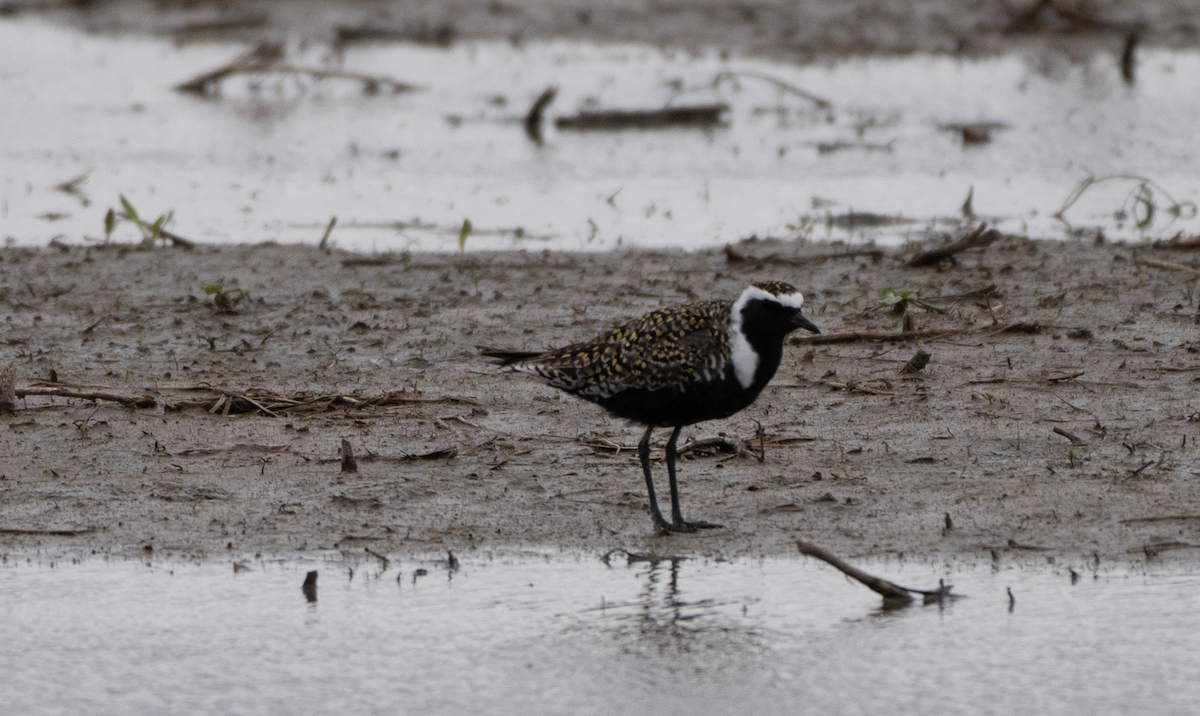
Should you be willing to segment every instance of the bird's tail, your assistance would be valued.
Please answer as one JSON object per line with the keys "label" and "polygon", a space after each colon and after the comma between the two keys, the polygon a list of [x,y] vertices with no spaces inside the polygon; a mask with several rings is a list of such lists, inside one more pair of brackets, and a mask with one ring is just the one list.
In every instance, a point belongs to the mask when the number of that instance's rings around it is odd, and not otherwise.
{"label": "bird's tail", "polygon": [[494,365],[507,366],[541,355],[541,352],[517,351],[498,349],[481,346],[476,346],[482,356]]}

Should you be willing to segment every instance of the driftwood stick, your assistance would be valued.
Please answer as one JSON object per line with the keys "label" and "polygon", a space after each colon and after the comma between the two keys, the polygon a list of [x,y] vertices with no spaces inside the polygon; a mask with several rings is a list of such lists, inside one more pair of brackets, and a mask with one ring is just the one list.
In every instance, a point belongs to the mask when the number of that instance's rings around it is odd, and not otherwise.
{"label": "driftwood stick", "polygon": [[966,331],[958,329],[925,328],[920,330],[900,332],[896,333],[876,331],[857,331],[838,333],[791,337],[788,342],[791,345],[819,345],[845,343],[877,341],[888,342],[904,342],[965,333]]}
{"label": "driftwood stick", "polygon": [[843,561],[827,549],[817,544],[803,541],[797,541],[797,545],[801,553],[822,560],[881,595],[886,600],[903,604],[911,603],[912,597],[910,593],[916,590],[908,590],[885,580],[880,579],[864,572]]}
{"label": "driftwood stick", "polygon": [[912,602],[912,594],[923,595],[925,603],[938,602],[958,595],[951,594],[952,586],[941,584],[937,590],[921,590],[906,588],[873,576],[846,563],[827,549],[817,544],[798,540],[797,545],[801,553],[824,561],[884,597],[885,604],[891,606],[903,606]]}
{"label": "driftwood stick", "polygon": [[22,529],[0,528],[0,534],[6,535],[27,536],[55,536],[72,537],[91,533],[95,530],[89,529],[83,529],[75,530],[63,529],[59,530],[51,529]]}
{"label": "driftwood stick", "polygon": [[919,253],[908,261],[907,266],[912,267],[920,267],[934,265],[964,250],[986,247],[1002,237],[1000,232],[994,229],[989,229],[985,222],[958,240],[939,248]]}
{"label": "driftwood stick", "polygon": [[104,392],[81,391],[69,388],[24,388],[15,390],[16,397],[23,398],[30,396],[51,396],[89,400],[96,402],[101,401],[117,402],[128,408],[146,408],[155,407],[156,401],[152,396],[146,395],[137,396],[123,395]]}
{"label": "driftwood stick", "polygon": [[1074,445],[1086,445],[1086,442],[1073,433],[1059,427],[1053,427],[1052,432],[1066,438]]}
{"label": "driftwood stick", "polygon": [[1180,263],[1157,260],[1150,260],[1144,259],[1137,261],[1137,264],[1171,272],[1179,272],[1192,277],[1200,276],[1200,270],[1191,267]]}
{"label": "driftwood stick", "polygon": [[1150,517],[1132,518],[1119,521],[1123,524],[1149,522],[1172,521],[1180,520],[1184,521],[1195,520],[1200,520],[1200,514],[1176,514],[1172,515],[1165,515]]}
{"label": "driftwood stick", "polygon": [[562,116],[555,119],[555,126],[560,129],[577,130],[603,130],[648,129],[668,127],[711,127],[721,124],[723,114],[729,112],[729,106],[725,104],[682,106],[651,110],[598,110],[582,111],[573,116]]}
{"label": "driftwood stick", "polygon": [[1193,250],[1200,249],[1200,235],[1192,236],[1185,236],[1180,233],[1168,240],[1162,241],[1156,241],[1152,244],[1152,248],[1157,249],[1170,249]]}
{"label": "driftwood stick", "polygon": [[728,263],[751,262],[755,264],[767,264],[789,266],[806,266],[818,262],[835,259],[865,257],[875,260],[883,258],[885,253],[882,249],[868,248],[824,254],[818,254],[794,257],[785,256],[775,253],[764,256],[747,255],[740,252],[731,245],[727,245],[722,249]]}

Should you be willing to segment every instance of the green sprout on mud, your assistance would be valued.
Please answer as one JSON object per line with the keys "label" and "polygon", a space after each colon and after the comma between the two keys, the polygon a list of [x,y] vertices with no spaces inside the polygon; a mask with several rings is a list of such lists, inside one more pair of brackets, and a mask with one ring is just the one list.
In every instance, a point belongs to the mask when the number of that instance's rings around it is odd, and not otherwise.
{"label": "green sprout on mud", "polygon": [[108,242],[120,221],[131,223],[138,227],[142,235],[141,244],[143,248],[152,248],[155,242],[161,239],[166,241],[164,234],[165,227],[173,220],[174,210],[159,216],[152,222],[144,221],[139,215],[136,209],[123,194],[118,196],[123,210],[118,212],[112,208],[107,209],[104,219],[105,241]]}
{"label": "green sprout on mud", "polygon": [[1071,468],[1075,468],[1075,462],[1077,457],[1078,457],[1076,453],[1073,449],[1069,449],[1067,456],[1070,464]]}
{"label": "green sprout on mud", "polygon": [[[226,289],[224,285],[224,278],[220,282],[204,284],[203,289],[206,295],[212,295],[214,299],[214,305],[221,311],[233,311],[236,305],[250,294],[249,289],[243,287],[232,289]],[[215,341],[210,340],[210,345]]]}
{"label": "green sprout on mud", "polygon": [[879,290],[877,298],[880,307],[891,307],[894,314],[902,314],[906,312],[909,305],[914,305],[930,312],[942,313],[944,310],[921,300],[916,297],[922,286],[918,285],[912,288],[897,290],[889,288]]}
{"label": "green sprout on mud", "polygon": [[465,253],[465,247],[467,239],[473,228],[472,224],[469,219],[464,218],[459,234],[458,243],[460,253]]}
{"label": "green sprout on mud", "polygon": [[786,228],[794,235],[796,239],[807,239],[811,237],[815,227],[815,222],[812,216],[804,215],[799,218],[798,224],[785,224]]}

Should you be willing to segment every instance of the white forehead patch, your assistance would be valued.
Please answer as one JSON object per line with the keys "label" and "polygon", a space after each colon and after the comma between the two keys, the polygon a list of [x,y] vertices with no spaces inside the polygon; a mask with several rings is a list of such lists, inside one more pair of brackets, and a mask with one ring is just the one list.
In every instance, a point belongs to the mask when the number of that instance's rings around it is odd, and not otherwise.
{"label": "white forehead patch", "polygon": [[794,308],[798,310],[802,308],[804,301],[802,294],[798,291],[777,296],[761,288],[751,285],[744,290],[733,306],[733,314],[740,322],[740,311],[752,300],[761,300],[772,301],[787,307]]}

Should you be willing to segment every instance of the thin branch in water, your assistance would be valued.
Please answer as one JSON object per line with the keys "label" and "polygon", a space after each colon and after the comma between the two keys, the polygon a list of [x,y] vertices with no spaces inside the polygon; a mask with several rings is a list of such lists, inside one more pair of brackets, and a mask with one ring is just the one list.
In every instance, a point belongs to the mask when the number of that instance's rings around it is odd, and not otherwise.
{"label": "thin branch in water", "polygon": [[1133,198],[1136,207],[1139,202],[1147,204],[1146,216],[1138,222],[1139,228],[1147,228],[1153,220],[1153,202],[1145,195],[1148,188],[1159,192],[1170,204],[1166,211],[1175,219],[1182,218],[1187,219],[1194,218],[1197,213],[1196,203],[1189,201],[1178,201],[1158,183],[1144,176],[1129,174],[1114,174],[1101,177],[1089,177],[1083,180],[1072,192],[1059,210],[1051,216],[1069,226],[1071,225],[1064,215],[1082,196],[1091,187],[1098,184],[1115,180],[1133,181],[1138,183],[1123,203],[1122,208]]}
{"label": "thin branch in water", "polygon": [[745,77],[762,80],[774,85],[784,91],[803,98],[813,103],[818,109],[833,110],[833,104],[829,100],[770,75],[753,71],[743,70],[735,71],[729,70],[718,73],[713,81],[713,87],[718,86],[721,82],[739,77]]}
{"label": "thin branch in water", "polygon": [[912,594],[923,594],[925,603],[940,602],[946,599],[959,596],[951,593],[952,587],[941,584],[937,590],[921,590],[906,588],[873,576],[848,564],[827,549],[817,544],[798,540],[797,545],[800,553],[822,560],[863,584],[883,597],[887,606],[905,606],[913,601]]}

